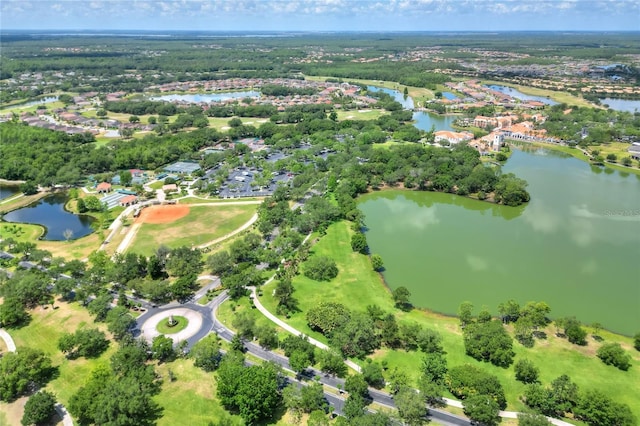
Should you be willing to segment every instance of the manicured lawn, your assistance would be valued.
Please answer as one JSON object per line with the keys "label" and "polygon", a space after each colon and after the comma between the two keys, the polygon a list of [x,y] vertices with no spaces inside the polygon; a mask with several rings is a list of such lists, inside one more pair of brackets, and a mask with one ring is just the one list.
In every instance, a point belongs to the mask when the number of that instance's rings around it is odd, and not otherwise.
{"label": "manicured lawn", "polygon": [[44,232],[44,228],[38,225],[22,223],[8,223],[4,222],[0,224],[0,238],[6,239],[10,238],[19,242],[27,242],[25,241],[35,242]]}
{"label": "manicured lawn", "polygon": [[375,120],[381,116],[389,113],[381,109],[377,109],[367,108],[369,109],[355,110],[337,110],[338,121],[351,120]]}
{"label": "manicured lawn", "polygon": [[173,321],[174,319],[175,323],[172,327],[168,323],[168,319],[160,322],[156,327],[157,331],[163,334],[174,334],[186,328],[188,324],[188,320],[184,317],[180,316],[173,316]]}
{"label": "manicured lawn", "polygon": [[[163,381],[161,392],[154,398],[164,409],[162,417],[158,421],[158,426],[172,426],[178,424],[198,426],[206,426],[211,422],[230,415],[224,409],[216,398],[216,381],[213,373],[208,373],[194,366],[192,360],[186,359],[179,359],[171,363],[159,365],[156,369],[161,376]],[[168,370],[171,371],[176,380],[170,381]],[[239,417],[233,416],[236,422],[240,423]]]}
{"label": "manicured lawn", "polygon": [[[66,259],[84,259],[88,257],[90,253],[98,249],[102,240],[99,234],[95,232],[84,237],[75,240],[67,241],[37,241],[37,246],[42,249],[50,251],[54,257],[62,257]],[[108,232],[105,230],[105,237]]]}
{"label": "manicured lawn", "polygon": [[[293,283],[296,290],[293,296],[298,300],[301,311],[292,315],[290,319],[281,318],[298,329],[323,342],[327,340],[307,327],[305,316],[307,311],[321,301],[339,301],[353,311],[365,311],[367,305],[376,304],[386,311],[395,313],[399,322],[415,322],[441,332],[449,367],[467,363],[476,365],[499,377],[507,396],[509,410],[520,410],[525,407],[519,400],[525,386],[514,380],[513,368],[504,369],[477,361],[465,354],[462,335],[457,319],[417,309],[405,313],[394,308],[390,293],[373,271],[366,256],[352,252],[349,242],[351,231],[346,222],[330,225],[326,235],[313,247],[312,252],[329,256],[336,260],[340,272],[337,278],[329,282],[315,282],[301,275],[297,276]],[[640,394],[640,353],[632,349],[632,339],[602,331],[600,335],[607,341],[620,341],[633,358],[632,367],[626,372],[605,365],[594,355],[599,343],[590,338],[588,346],[579,347],[555,336],[555,328],[551,326],[546,330],[547,340],[537,340],[534,348],[528,349],[514,341],[515,360],[528,357],[540,370],[540,381],[546,385],[561,374],[568,374],[582,390],[597,389],[629,405],[636,416],[640,417],[640,402],[633,396]],[[375,359],[387,361],[391,369],[397,366],[408,373],[415,384],[419,376],[422,357],[421,352],[390,351],[384,348],[373,355]],[[271,312],[276,313],[276,303],[272,295],[275,283],[264,288],[264,294],[260,300]]]}
{"label": "manicured lawn", "polygon": [[196,206],[191,208],[188,215],[171,223],[159,224],[143,223],[134,239],[133,244],[128,249],[132,252],[150,255],[162,244],[166,245],[171,248],[203,244],[225,235],[238,228],[248,221],[255,212],[258,205],[230,205],[228,206]]}
{"label": "manicured lawn", "polygon": [[93,359],[80,358],[75,360],[68,360],[57,348],[57,343],[62,334],[68,332],[74,332],[80,328],[98,328],[106,332],[105,324],[95,324],[86,309],[75,303],[56,302],[57,309],[46,309],[38,308],[30,312],[32,316],[30,324],[22,328],[8,330],[15,342],[17,347],[29,347],[42,350],[51,357],[53,365],[58,367],[58,376],[47,385],[46,389],[52,391],[60,402],[68,404],[69,399],[86,381],[94,369],[100,365],[108,365],[109,357],[116,351],[116,344],[112,342],[108,350],[98,358]]}

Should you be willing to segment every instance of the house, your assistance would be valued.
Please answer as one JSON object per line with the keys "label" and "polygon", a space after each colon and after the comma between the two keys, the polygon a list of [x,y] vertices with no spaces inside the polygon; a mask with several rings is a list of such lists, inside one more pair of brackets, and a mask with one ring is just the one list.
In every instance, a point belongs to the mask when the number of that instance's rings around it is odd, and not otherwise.
{"label": "house", "polygon": [[130,172],[132,177],[143,177],[143,171],[138,169],[130,169],[129,172]]}
{"label": "house", "polygon": [[640,161],[640,142],[634,142],[628,149],[627,151],[630,155],[631,158]]}
{"label": "house", "polygon": [[138,202],[138,197],[134,195],[128,195],[124,197],[119,201],[120,206],[125,207],[130,206]]}
{"label": "house", "polygon": [[106,182],[102,182],[96,186],[96,191],[99,193],[108,193],[111,191],[112,187],[112,186],[110,183]]}
{"label": "house", "polygon": [[465,131],[461,132],[445,131],[436,131],[434,134],[435,138],[434,139],[435,142],[440,142],[444,140],[448,141],[451,144],[455,144],[473,139],[473,134]]}

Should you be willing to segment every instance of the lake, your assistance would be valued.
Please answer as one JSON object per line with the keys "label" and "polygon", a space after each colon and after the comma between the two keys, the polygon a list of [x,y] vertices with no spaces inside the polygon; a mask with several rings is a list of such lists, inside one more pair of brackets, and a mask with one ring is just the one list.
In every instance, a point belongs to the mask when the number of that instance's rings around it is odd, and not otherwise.
{"label": "lake", "polygon": [[608,105],[608,107],[614,110],[620,111],[624,111],[633,113],[636,112],[640,112],[640,101],[638,100],[615,99],[611,98],[603,98],[605,99],[600,99],[601,103]]}
{"label": "lake", "polygon": [[57,193],[45,197],[35,203],[23,208],[8,213],[4,215],[3,220],[7,222],[26,223],[42,225],[45,229],[45,233],[40,239],[51,241],[62,241],[66,239],[64,235],[66,230],[71,230],[73,234],[71,238],[76,239],[87,235],[93,232],[91,225],[94,220],[93,217],[86,215],[77,215],[65,210],[64,206],[68,199],[66,194],[62,193]]}
{"label": "lake", "polygon": [[238,91],[236,92],[229,92],[210,94],[174,94],[150,97],[151,100],[158,101],[170,101],[168,102],[176,101],[196,103],[208,103],[225,101],[231,99],[260,98],[261,95],[259,91]]}
{"label": "lake", "polygon": [[505,86],[495,85],[488,85],[487,87],[493,90],[495,90],[508,95],[516,99],[528,101],[538,101],[548,105],[554,105],[558,104],[558,103],[546,97],[530,95],[525,94],[513,88]]}
{"label": "lake", "polygon": [[414,112],[413,117],[415,127],[421,130],[430,131],[435,126],[435,131],[446,130],[453,130],[452,125],[456,120],[459,117],[455,115],[443,115],[427,112],[420,111],[418,112]]}
{"label": "lake", "polygon": [[629,335],[640,331],[640,261],[640,179],[636,176],[598,168],[564,154],[546,150],[526,151],[515,150],[503,172],[512,172],[528,181],[532,200],[528,205],[515,208],[495,205],[449,194],[392,190],[361,196],[359,207],[366,216],[367,238],[372,252],[382,255],[385,266],[384,277],[390,287],[406,286],[412,293],[411,301],[417,306],[448,314],[456,314],[460,302],[472,301],[476,313],[485,306],[497,315],[497,304],[512,298],[523,304],[529,301],[546,301],[552,309],[551,317],[574,316],[585,323],[601,322],[608,329]]}
{"label": "lake", "polygon": [[414,109],[414,103],[412,98],[408,96],[405,97],[404,94],[397,90],[391,89],[375,86],[369,85],[366,90],[373,92],[383,92],[389,94],[394,100],[398,102],[402,105],[404,109]]}
{"label": "lake", "polygon": [[0,200],[10,197],[16,194],[20,193],[19,186],[17,185],[0,185]]}

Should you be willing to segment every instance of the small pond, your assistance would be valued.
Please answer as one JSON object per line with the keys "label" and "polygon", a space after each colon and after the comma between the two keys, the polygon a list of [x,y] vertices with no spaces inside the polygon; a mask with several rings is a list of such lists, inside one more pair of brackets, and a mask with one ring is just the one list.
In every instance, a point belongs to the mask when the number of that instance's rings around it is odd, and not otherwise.
{"label": "small pond", "polygon": [[624,99],[604,98],[605,99],[600,99],[601,103],[608,105],[608,108],[619,111],[631,112],[632,113],[636,112],[640,112],[640,100],[628,100]]}
{"label": "small pond", "polygon": [[176,101],[198,103],[208,103],[225,101],[231,99],[260,98],[261,95],[259,91],[238,91],[236,92],[229,92],[210,94],[174,94],[150,97],[151,100],[158,101],[167,101],[171,102]]}
{"label": "small pond", "polygon": [[0,200],[11,197],[12,196],[19,193],[20,192],[19,187],[18,185],[0,185]]}
{"label": "small pond", "polygon": [[513,98],[525,101],[538,101],[548,105],[554,105],[558,104],[558,103],[546,97],[530,95],[525,94],[513,88],[505,86],[495,85],[489,85],[485,86],[491,89],[508,95]]}
{"label": "small pond", "polygon": [[40,239],[51,241],[61,241],[66,240],[65,234],[67,230],[72,232],[70,239],[76,239],[87,235],[93,232],[91,225],[94,220],[91,216],[74,214],[65,210],[64,206],[68,199],[67,195],[63,193],[49,195],[26,207],[15,210],[4,215],[2,219],[7,222],[24,223],[42,225],[45,229],[45,233]]}

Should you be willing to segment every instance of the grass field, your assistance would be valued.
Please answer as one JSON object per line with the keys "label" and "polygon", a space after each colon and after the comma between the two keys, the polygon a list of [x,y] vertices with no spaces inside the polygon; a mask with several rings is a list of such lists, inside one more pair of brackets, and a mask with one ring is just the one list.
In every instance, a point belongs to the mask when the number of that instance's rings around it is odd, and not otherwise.
{"label": "grass field", "polygon": [[360,110],[337,110],[338,121],[351,120],[374,120],[380,117],[380,116],[388,114],[386,111],[379,109],[364,109]]}
{"label": "grass field", "polygon": [[171,223],[157,224],[143,223],[128,251],[146,255],[151,255],[162,244],[166,245],[171,248],[203,244],[225,235],[245,224],[256,211],[256,205],[232,205],[228,206],[192,206],[188,215]]}
{"label": "grass field", "polygon": [[[80,328],[99,328],[105,331],[106,327],[102,324],[96,326],[86,310],[77,304],[70,304],[62,302],[56,302],[57,309],[46,309],[38,308],[30,312],[32,316],[31,322],[26,326],[19,329],[8,329],[18,348],[29,347],[42,350],[51,357],[53,365],[57,367],[58,375],[52,381],[47,384],[46,389],[55,394],[58,401],[64,404],[68,404],[69,399],[85,381],[89,378],[91,371],[99,365],[108,365],[108,359],[115,351],[115,344],[111,343],[109,348],[101,357],[94,359],[86,359],[68,360],[57,348],[57,341],[64,332],[74,332]],[[19,425],[19,418],[9,418],[6,424]],[[22,410],[7,410],[11,413],[22,413]],[[8,406],[20,402],[16,401]]]}
{"label": "grass field", "polygon": [[[329,256],[336,260],[340,271],[338,277],[328,283],[318,283],[300,275],[294,279],[295,297],[299,302],[300,312],[293,314],[290,319],[281,318],[298,329],[322,341],[327,341],[324,337],[310,330],[306,324],[305,312],[320,301],[336,301],[344,303],[352,310],[364,311],[367,305],[376,304],[386,311],[395,313],[399,322],[416,322],[440,332],[443,337],[443,345],[446,351],[449,367],[467,363],[476,365],[497,376],[504,387],[510,410],[520,410],[525,407],[518,399],[525,387],[515,380],[512,368],[504,369],[476,361],[465,354],[462,334],[457,319],[415,309],[409,312],[403,312],[394,308],[390,293],[370,267],[368,257],[352,252],[349,242],[350,228],[345,222],[331,225],[326,235],[313,248],[312,252]],[[631,370],[624,372],[603,364],[594,354],[600,344],[590,337],[587,347],[579,347],[555,336],[553,326],[546,330],[547,340],[537,341],[534,348],[528,349],[514,342],[515,359],[528,358],[538,366],[542,383],[547,384],[561,374],[568,374],[582,390],[597,388],[609,395],[629,405],[636,416],[640,417],[640,401],[632,395],[640,395],[640,353],[632,349],[631,339],[606,332],[599,332],[606,342],[615,341],[621,342],[633,358]],[[407,372],[415,382],[419,375],[419,367],[422,356],[420,352],[391,351],[384,349],[374,354],[374,358],[387,361],[391,369],[396,366]],[[272,284],[265,288],[261,301],[274,314],[276,304],[271,292],[276,285]]]}

